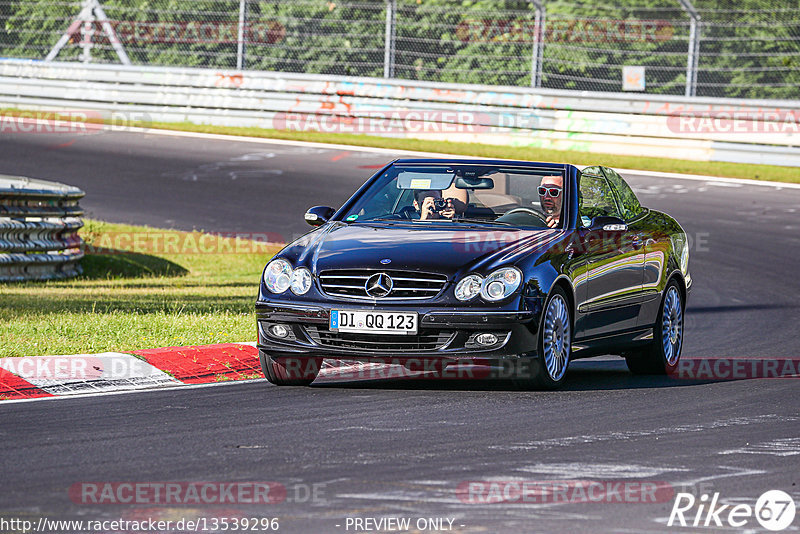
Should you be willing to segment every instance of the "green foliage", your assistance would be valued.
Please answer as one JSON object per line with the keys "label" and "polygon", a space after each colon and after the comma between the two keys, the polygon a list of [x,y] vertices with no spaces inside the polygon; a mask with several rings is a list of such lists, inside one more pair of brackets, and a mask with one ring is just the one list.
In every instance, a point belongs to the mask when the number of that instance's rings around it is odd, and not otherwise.
{"label": "green foliage", "polygon": [[[624,65],[645,66],[648,93],[684,94],[690,21],[677,0],[543,0],[547,11],[544,35],[542,85],[547,88],[619,92]],[[530,86],[534,36],[537,31],[534,4],[527,0],[397,0],[395,55],[396,78],[476,84]],[[382,77],[384,65],[385,2],[381,0],[248,0],[246,69]],[[755,98],[800,98],[800,2],[795,0],[693,0],[701,15],[698,95]],[[102,0],[108,17],[124,26],[120,38],[133,63],[232,69],[236,65],[239,0]],[[80,1],[10,0],[0,7],[0,17],[4,22],[0,37],[0,53],[5,57],[43,58],[80,11]],[[93,61],[114,62],[118,61],[109,41],[99,35],[92,53]],[[80,54],[79,35],[61,53],[58,59],[75,60]],[[163,28],[174,23],[173,35]],[[197,32],[209,38],[195,39]]]}

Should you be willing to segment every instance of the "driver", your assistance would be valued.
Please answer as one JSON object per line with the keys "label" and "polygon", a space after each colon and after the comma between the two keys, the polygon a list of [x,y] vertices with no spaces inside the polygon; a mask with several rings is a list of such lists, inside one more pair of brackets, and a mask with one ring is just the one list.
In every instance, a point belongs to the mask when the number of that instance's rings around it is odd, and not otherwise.
{"label": "driver", "polygon": [[[443,191],[435,190],[416,190],[414,193],[414,207],[420,215],[420,220],[445,219],[451,219],[462,216],[468,207],[469,197],[467,190],[457,188],[453,184],[449,188]],[[437,209],[435,205],[435,200],[445,198],[446,204],[442,209]]]}
{"label": "driver", "polygon": [[546,222],[548,227],[554,228],[559,225],[563,199],[563,176],[544,176],[541,181],[538,191],[542,208],[546,215]]}

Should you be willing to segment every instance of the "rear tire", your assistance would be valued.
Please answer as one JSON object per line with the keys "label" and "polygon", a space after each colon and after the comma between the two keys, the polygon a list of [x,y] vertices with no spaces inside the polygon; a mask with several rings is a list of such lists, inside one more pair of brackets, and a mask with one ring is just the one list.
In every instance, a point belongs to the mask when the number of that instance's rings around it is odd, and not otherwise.
{"label": "rear tire", "polygon": [[267,380],[273,384],[280,386],[307,386],[311,384],[317,376],[322,366],[323,358],[310,358],[274,357],[260,350],[259,351],[259,358],[263,374]]}
{"label": "rear tire", "polygon": [[524,357],[519,360],[519,364],[514,381],[520,387],[526,389],[537,389],[552,390],[561,387],[564,383],[571,355],[572,325],[572,315],[566,293],[561,287],[556,286],[545,302],[539,329],[537,345],[537,355],[533,357]]}
{"label": "rear tire", "polygon": [[626,363],[631,373],[638,375],[665,375],[674,373],[678,366],[681,354],[683,335],[684,302],[677,282],[673,279],[666,286],[654,331],[654,341],[645,348],[629,352],[625,354]]}

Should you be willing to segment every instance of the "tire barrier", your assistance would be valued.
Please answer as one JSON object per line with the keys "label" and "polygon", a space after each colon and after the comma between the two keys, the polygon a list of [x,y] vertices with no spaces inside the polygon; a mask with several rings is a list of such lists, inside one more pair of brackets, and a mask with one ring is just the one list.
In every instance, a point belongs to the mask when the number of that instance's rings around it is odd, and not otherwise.
{"label": "tire barrier", "polygon": [[55,182],[21,177],[0,175],[0,282],[59,279],[78,276],[82,271],[79,261],[83,256],[83,241],[77,232],[84,225],[80,217],[84,213],[78,202],[85,194],[81,189]]}

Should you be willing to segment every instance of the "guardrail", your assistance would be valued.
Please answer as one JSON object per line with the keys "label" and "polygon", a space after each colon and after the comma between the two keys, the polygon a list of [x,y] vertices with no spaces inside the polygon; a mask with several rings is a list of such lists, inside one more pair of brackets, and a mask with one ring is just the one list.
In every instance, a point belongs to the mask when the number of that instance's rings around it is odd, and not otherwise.
{"label": "guardrail", "polygon": [[80,217],[83,213],[78,201],[84,196],[84,192],[77,188],[55,182],[19,177],[0,175],[0,282],[57,279],[78,276],[82,271],[79,261],[84,255],[82,246],[83,242],[77,232],[84,225]]}
{"label": "guardrail", "polygon": [[98,65],[2,60],[0,64],[0,106],[45,110],[94,111],[124,127],[130,119],[284,129],[302,129],[554,149],[714,161],[800,166],[800,101],[783,101],[695,98],[644,94],[604,93],[432,83],[428,82],[267,72]]}

